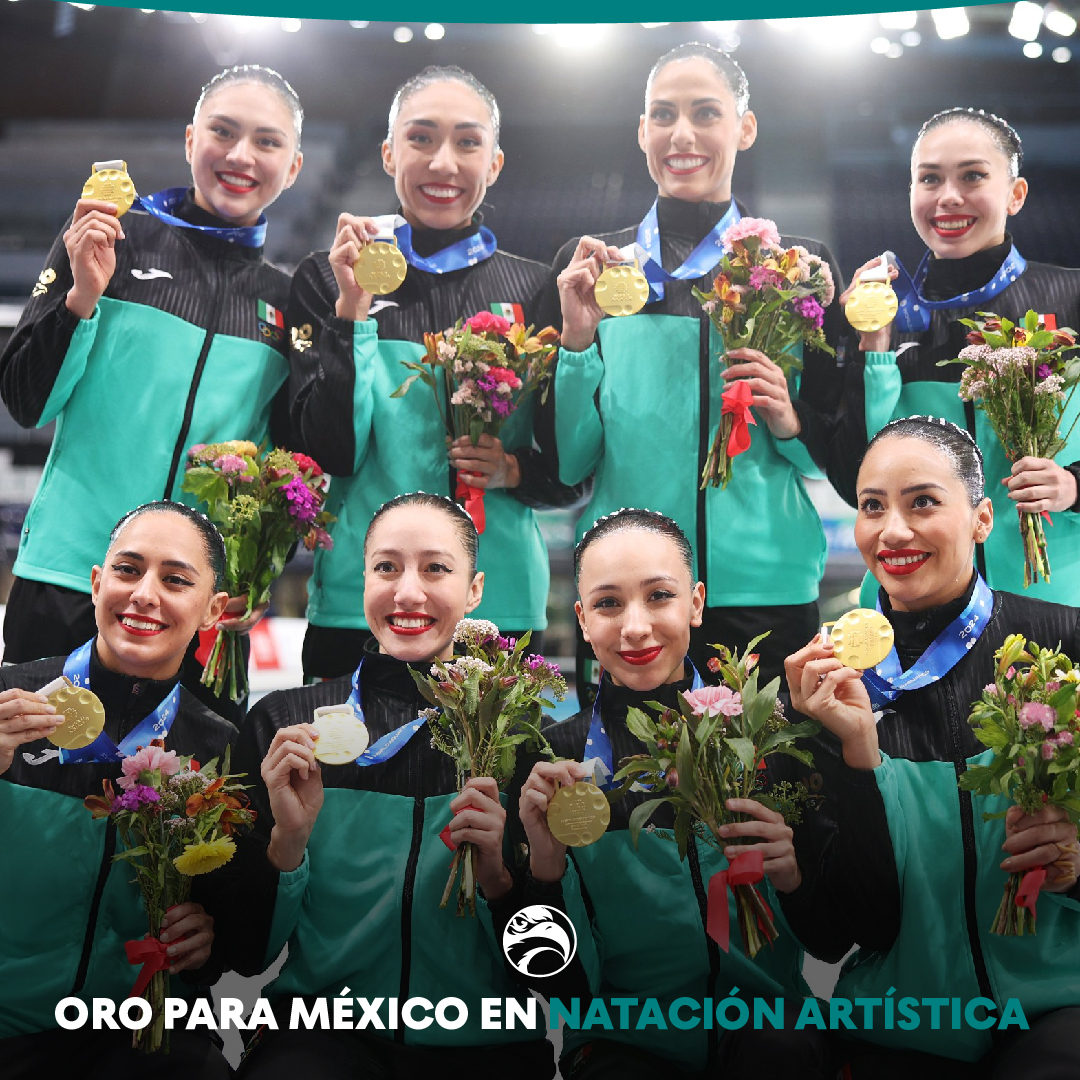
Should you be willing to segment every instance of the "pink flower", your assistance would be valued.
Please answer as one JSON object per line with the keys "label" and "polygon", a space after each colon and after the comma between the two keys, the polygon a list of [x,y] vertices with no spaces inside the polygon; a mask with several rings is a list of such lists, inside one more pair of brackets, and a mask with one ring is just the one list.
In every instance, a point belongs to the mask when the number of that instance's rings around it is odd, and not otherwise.
{"label": "pink flower", "polygon": [[1064,731],[1057,734],[1056,739],[1057,746],[1065,746],[1072,745],[1074,741],[1074,737],[1071,731]]}
{"label": "pink flower", "polygon": [[1029,702],[1021,707],[1019,714],[1019,722],[1022,728],[1029,728],[1039,724],[1047,732],[1053,731],[1057,718],[1056,710],[1045,704],[1034,702]]}
{"label": "pink flower", "polygon": [[234,454],[224,454],[215,459],[213,463],[214,467],[225,475],[235,475],[244,472],[246,468],[246,464],[243,458]]}
{"label": "pink flower", "polygon": [[742,711],[741,695],[725,686],[708,686],[696,690],[684,691],[682,695],[697,716],[711,716],[722,715],[730,717],[739,715]]}
{"label": "pink flower", "polygon": [[1055,751],[1055,745],[1049,742],[1044,742],[1041,748],[1041,755],[1044,760],[1050,760],[1053,758]]}
{"label": "pink flower", "polygon": [[482,311],[466,320],[465,324],[474,332],[480,333],[485,332],[492,332],[503,335],[509,332],[511,324],[508,320],[491,312]]}
{"label": "pink flower", "polygon": [[775,286],[779,286],[783,279],[779,272],[768,267],[762,266],[754,266],[750,272],[749,282],[751,289],[760,290],[769,285]]}
{"label": "pink flower", "polygon": [[998,689],[995,683],[988,683],[984,688],[984,692],[990,695],[995,697],[999,696],[998,693]]}
{"label": "pink flower", "polygon": [[509,369],[492,365],[487,372],[487,376],[497,382],[508,384],[512,389],[516,389],[520,388],[522,384],[521,380],[516,373]]}
{"label": "pink flower", "polygon": [[139,749],[135,754],[122,759],[122,773],[117,782],[124,790],[132,790],[139,782],[140,777],[143,772],[159,770],[162,776],[173,775],[180,771],[181,766],[175,751],[166,751],[156,745]]}
{"label": "pink flower", "polygon": [[780,248],[780,237],[775,223],[770,220],[745,217],[734,224],[724,233],[722,241],[725,248],[731,248],[735,243],[752,237],[758,239],[762,245]]}

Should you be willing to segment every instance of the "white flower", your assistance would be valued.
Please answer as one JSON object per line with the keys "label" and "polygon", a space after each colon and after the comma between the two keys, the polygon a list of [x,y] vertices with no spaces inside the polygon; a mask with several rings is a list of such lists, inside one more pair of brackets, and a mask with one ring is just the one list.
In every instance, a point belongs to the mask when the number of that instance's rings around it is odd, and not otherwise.
{"label": "white flower", "polygon": [[481,645],[492,639],[499,638],[499,628],[490,620],[465,618],[459,621],[455,629],[453,640],[457,643]]}

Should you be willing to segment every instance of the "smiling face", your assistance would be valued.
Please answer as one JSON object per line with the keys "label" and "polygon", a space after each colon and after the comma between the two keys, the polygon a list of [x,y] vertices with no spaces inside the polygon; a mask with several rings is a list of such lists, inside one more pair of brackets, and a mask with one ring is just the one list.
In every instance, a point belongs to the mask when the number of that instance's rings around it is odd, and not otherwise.
{"label": "smiling face", "polygon": [[691,627],[701,625],[704,602],[704,585],[693,585],[681,552],[670,538],[650,530],[629,528],[597,538],[582,554],[578,586],[580,599],[574,607],[585,639],[592,645],[595,655],[616,684],[644,692],[683,678]]}
{"label": "smiling face", "polygon": [[749,149],[757,136],[756,118],[750,110],[738,116],[735,98],[726,80],[712,64],[702,57],[671,61],[657,72],[648,91],[646,110],[639,120],[638,143],[646,157],[650,175],[656,183],[660,195],[695,203],[704,201],[721,202],[731,199],[731,182],[737,151]]}
{"label": "smiling face", "polygon": [[966,487],[956,473],[949,457],[934,445],[914,436],[882,439],[867,452],[858,475],[858,513],[855,526],[855,541],[870,571],[889,596],[892,607],[902,611],[917,611],[939,606],[962,595],[971,581],[974,543],[985,541],[993,526],[992,504],[985,498],[973,508]]}
{"label": "smiling face", "polygon": [[420,661],[437,658],[450,659],[453,654],[453,634],[457,623],[480,604],[484,573],[473,573],[456,524],[448,512],[423,505],[403,505],[387,511],[378,519],[369,537],[365,554],[364,615],[383,652],[405,661]]}
{"label": "smiling face", "polygon": [[178,671],[190,641],[198,631],[211,629],[222,615],[229,595],[216,590],[202,534],[192,523],[177,513],[146,512],[129,521],[110,547],[103,565],[92,568],[91,591],[98,631],[97,648],[99,658],[108,669],[140,678],[167,679]]}
{"label": "smiling face", "polygon": [[958,119],[932,129],[916,144],[912,157],[911,218],[920,237],[937,258],[962,258],[1004,242],[1007,218],[1022,209],[1027,193],[1027,182],[1022,178],[1010,178],[1010,160],[982,125]]}
{"label": "smiling face", "polygon": [[232,225],[254,225],[264,209],[294,182],[303,162],[298,150],[292,112],[278,92],[262,83],[229,83],[209,95],[203,102],[194,121],[186,129],[186,155],[192,170],[196,204]]}
{"label": "smiling face", "polygon": [[486,103],[472,88],[451,79],[423,87],[403,99],[394,123],[392,139],[383,143],[382,153],[385,172],[394,179],[396,193],[406,220],[415,227],[446,229],[467,227],[490,185],[496,181],[503,164],[503,152],[495,149],[491,115]]}

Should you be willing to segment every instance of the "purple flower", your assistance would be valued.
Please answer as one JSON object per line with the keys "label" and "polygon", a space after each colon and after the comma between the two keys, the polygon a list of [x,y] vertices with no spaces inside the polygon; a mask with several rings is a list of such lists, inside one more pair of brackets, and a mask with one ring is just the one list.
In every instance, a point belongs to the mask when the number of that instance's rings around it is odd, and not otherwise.
{"label": "purple flower", "polygon": [[1043,380],[1047,378],[1052,374],[1052,370],[1049,365],[1044,363],[1039,366],[1036,373],[1039,380]]}
{"label": "purple flower", "polygon": [[824,310],[816,298],[812,296],[807,296],[795,300],[793,305],[796,312],[802,317],[812,322],[815,327],[820,328],[823,324]]}
{"label": "purple flower", "polygon": [[514,407],[512,403],[504,397],[496,397],[491,402],[493,410],[501,417],[506,418]]}
{"label": "purple flower", "polygon": [[214,467],[227,476],[243,473],[246,469],[246,464],[243,458],[234,454],[223,454],[214,460]]}
{"label": "purple flower", "polygon": [[497,643],[499,649],[507,652],[512,651],[515,647],[518,640],[512,637],[498,636]]}
{"label": "purple flower", "polygon": [[301,478],[295,476],[281,488],[287,502],[287,511],[292,518],[301,523],[308,524],[314,522],[318,512],[318,503],[316,497]]}
{"label": "purple flower", "polygon": [[1053,731],[1057,718],[1056,710],[1046,704],[1035,702],[1029,702],[1021,707],[1019,714],[1019,722],[1022,728],[1029,728],[1040,724],[1046,732]]}
{"label": "purple flower", "polygon": [[141,806],[159,802],[161,797],[154,788],[147,785],[136,784],[136,785],[116,798],[113,803],[113,810],[138,811]]}
{"label": "purple flower", "polygon": [[749,283],[752,289],[759,290],[768,285],[777,285],[781,279],[779,273],[771,268],[763,266],[756,266],[751,269]]}

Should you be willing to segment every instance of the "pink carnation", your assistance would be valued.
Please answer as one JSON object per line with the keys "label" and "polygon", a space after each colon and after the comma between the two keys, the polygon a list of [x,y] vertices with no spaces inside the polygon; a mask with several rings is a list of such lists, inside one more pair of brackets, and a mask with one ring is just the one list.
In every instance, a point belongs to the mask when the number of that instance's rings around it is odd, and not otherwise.
{"label": "pink carnation", "polygon": [[492,332],[504,335],[509,332],[511,324],[508,320],[491,312],[482,311],[466,320],[466,325],[474,332],[480,333],[485,332]]}
{"label": "pink carnation", "polygon": [[742,711],[741,695],[725,686],[708,686],[696,690],[684,691],[682,695],[697,716],[715,716],[720,714],[730,717],[739,715]]}
{"label": "pink carnation", "polygon": [[520,378],[511,370],[506,368],[495,366],[491,366],[486,375],[497,382],[508,384],[513,389],[517,389],[521,387],[522,383]]}
{"label": "pink carnation", "polygon": [[764,246],[779,248],[780,244],[780,237],[775,223],[767,219],[744,217],[730,227],[724,234],[722,240],[725,248],[730,248],[737,242],[753,237],[757,238]]}
{"label": "pink carnation", "polygon": [[1041,748],[1041,755],[1044,760],[1050,760],[1053,758],[1055,751],[1055,744],[1048,742],[1044,742]]}
{"label": "pink carnation", "polygon": [[181,765],[175,751],[166,751],[159,747],[151,746],[139,749],[134,755],[124,758],[121,764],[122,773],[117,782],[124,790],[132,790],[139,781],[142,772],[159,770],[163,776],[173,775],[180,771]]}
{"label": "pink carnation", "polygon": [[1019,723],[1024,728],[1029,728],[1040,724],[1046,732],[1053,731],[1057,718],[1056,710],[1046,704],[1035,702],[1029,702],[1021,707],[1019,714]]}

